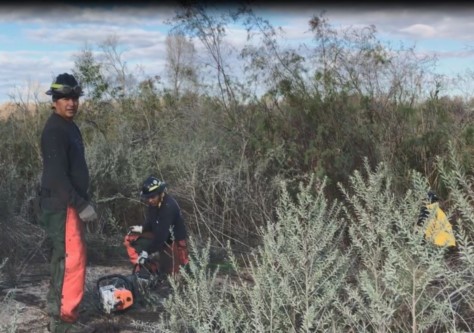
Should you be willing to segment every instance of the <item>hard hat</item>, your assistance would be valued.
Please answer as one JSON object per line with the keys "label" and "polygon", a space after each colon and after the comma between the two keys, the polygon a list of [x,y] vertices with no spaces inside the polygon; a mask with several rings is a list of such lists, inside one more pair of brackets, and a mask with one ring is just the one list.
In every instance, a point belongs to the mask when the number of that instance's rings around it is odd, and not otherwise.
{"label": "hard hat", "polygon": [[57,76],[53,83],[51,84],[50,89],[45,94],[50,95],[54,98],[53,99],[57,98],[68,97],[78,97],[83,95],[82,89],[73,75],[66,73],[64,73]]}
{"label": "hard hat", "polygon": [[167,184],[163,181],[155,177],[151,176],[150,176],[143,182],[142,189],[140,193],[140,197],[143,199],[147,199],[154,196],[158,195],[164,192],[166,189]]}
{"label": "hard hat", "polygon": [[429,203],[434,203],[439,201],[439,198],[433,191],[429,191],[427,195]]}

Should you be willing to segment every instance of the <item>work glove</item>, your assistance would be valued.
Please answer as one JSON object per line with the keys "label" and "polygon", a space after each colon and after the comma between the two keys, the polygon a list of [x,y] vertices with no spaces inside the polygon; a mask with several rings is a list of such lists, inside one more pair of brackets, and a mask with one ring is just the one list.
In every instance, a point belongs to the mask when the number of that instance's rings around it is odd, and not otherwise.
{"label": "work glove", "polygon": [[148,253],[146,251],[142,251],[139,256],[137,260],[137,263],[142,265],[142,264],[146,263],[145,262],[148,258]]}
{"label": "work glove", "polygon": [[144,232],[143,231],[143,226],[139,225],[133,225],[135,226],[130,226],[129,228],[129,232],[140,233]]}
{"label": "work glove", "polygon": [[82,221],[87,222],[97,219],[97,215],[94,208],[91,204],[89,204],[80,212],[79,213],[79,217]]}

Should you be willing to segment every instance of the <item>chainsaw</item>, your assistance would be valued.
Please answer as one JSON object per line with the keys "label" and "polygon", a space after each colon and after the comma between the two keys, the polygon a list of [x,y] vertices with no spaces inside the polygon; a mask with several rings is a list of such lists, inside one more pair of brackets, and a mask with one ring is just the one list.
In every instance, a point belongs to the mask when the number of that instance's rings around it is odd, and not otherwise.
{"label": "chainsaw", "polygon": [[161,281],[162,277],[159,273],[152,272],[148,268],[149,266],[145,264],[136,264],[131,274],[127,275],[113,274],[101,277],[97,281],[96,285],[99,302],[99,306],[100,310],[107,314],[124,311],[132,306],[139,295],[145,295],[148,290],[156,286]]}

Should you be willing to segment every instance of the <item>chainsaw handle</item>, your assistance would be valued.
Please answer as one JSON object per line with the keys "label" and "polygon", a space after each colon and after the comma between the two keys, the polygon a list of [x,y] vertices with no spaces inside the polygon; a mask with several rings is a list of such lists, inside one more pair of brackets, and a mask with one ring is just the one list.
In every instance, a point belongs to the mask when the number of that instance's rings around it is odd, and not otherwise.
{"label": "chainsaw handle", "polygon": [[144,264],[149,263],[153,261],[149,258],[145,258],[147,259],[144,259],[144,263],[142,264],[138,263],[138,262],[134,264],[132,271],[132,273],[136,272],[138,268],[143,268],[147,269],[146,265]]}
{"label": "chainsaw handle", "polygon": [[102,277],[98,279],[96,284],[98,290],[101,286],[101,282],[108,280],[118,279],[119,280],[123,281],[125,288],[126,288],[133,291],[133,286],[130,280],[125,277],[124,275],[118,274],[110,274],[112,275],[107,275]]}

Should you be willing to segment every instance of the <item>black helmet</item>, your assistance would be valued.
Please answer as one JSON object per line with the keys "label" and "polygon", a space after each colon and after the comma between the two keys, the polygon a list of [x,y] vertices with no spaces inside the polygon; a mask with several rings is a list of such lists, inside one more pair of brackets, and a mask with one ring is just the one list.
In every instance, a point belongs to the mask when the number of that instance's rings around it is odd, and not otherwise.
{"label": "black helmet", "polygon": [[166,189],[167,184],[163,181],[159,180],[159,179],[152,176],[150,176],[143,182],[142,189],[140,193],[140,197],[143,199],[147,199],[156,195],[163,193]]}
{"label": "black helmet", "polygon": [[66,73],[64,73],[57,76],[55,80],[51,85],[50,89],[45,93],[48,95],[52,95],[53,100],[58,98],[69,97],[78,97],[83,95],[82,89],[73,75]]}
{"label": "black helmet", "polygon": [[439,201],[439,199],[437,195],[433,191],[429,191],[427,195],[428,199],[428,202],[431,204]]}

